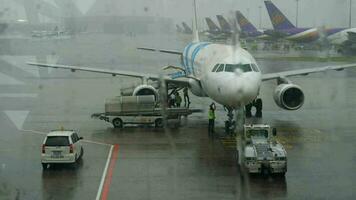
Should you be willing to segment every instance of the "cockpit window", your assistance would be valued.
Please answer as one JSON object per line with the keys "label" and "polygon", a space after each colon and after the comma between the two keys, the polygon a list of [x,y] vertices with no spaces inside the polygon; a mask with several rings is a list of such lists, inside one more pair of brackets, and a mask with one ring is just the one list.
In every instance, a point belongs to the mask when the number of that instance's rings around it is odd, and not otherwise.
{"label": "cockpit window", "polygon": [[224,71],[224,64],[220,64],[220,65],[216,72],[220,72]]}
{"label": "cockpit window", "polygon": [[258,72],[259,72],[259,69],[256,64],[251,64],[251,66],[253,70],[253,71]]}
{"label": "cockpit window", "polygon": [[252,71],[251,66],[250,64],[226,64],[225,71],[228,72],[235,72],[236,69],[240,69],[243,72],[250,72]]}
{"label": "cockpit window", "polygon": [[215,72],[216,70],[219,66],[219,64],[216,64],[213,69],[212,72]]}

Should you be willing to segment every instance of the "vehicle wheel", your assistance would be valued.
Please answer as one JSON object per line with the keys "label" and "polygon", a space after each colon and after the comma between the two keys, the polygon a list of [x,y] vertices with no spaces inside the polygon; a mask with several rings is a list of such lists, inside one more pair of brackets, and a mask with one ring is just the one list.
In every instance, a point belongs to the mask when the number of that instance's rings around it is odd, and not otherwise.
{"label": "vehicle wheel", "polygon": [[78,159],[82,159],[84,152],[83,148],[81,146],[81,151],[80,155]]}
{"label": "vehicle wheel", "polygon": [[69,167],[72,169],[76,169],[77,165],[77,162],[76,161],[72,163],[70,163]]}
{"label": "vehicle wheel", "polygon": [[235,157],[237,165],[239,166],[240,165],[239,160],[239,153],[238,149],[235,153]]}
{"label": "vehicle wheel", "polygon": [[158,128],[162,128],[164,126],[163,121],[163,119],[159,118],[155,120],[155,127]]}
{"label": "vehicle wheel", "polygon": [[259,97],[259,99],[257,99],[255,104],[256,110],[256,116],[257,118],[261,118],[262,117],[262,113],[263,105],[262,101]]}
{"label": "vehicle wheel", "polygon": [[116,128],[122,128],[123,126],[123,121],[119,118],[115,118],[112,122],[113,126]]}
{"label": "vehicle wheel", "polygon": [[228,134],[229,134],[230,128],[230,122],[229,121],[225,121],[225,133]]}
{"label": "vehicle wheel", "polygon": [[48,164],[46,163],[42,163],[42,166],[43,170],[47,170]]}
{"label": "vehicle wheel", "polygon": [[278,173],[278,177],[285,177],[285,172],[281,172],[283,173]]}
{"label": "vehicle wheel", "polygon": [[246,113],[246,117],[248,118],[252,117],[251,108],[252,110],[252,104],[249,104],[245,106]]}

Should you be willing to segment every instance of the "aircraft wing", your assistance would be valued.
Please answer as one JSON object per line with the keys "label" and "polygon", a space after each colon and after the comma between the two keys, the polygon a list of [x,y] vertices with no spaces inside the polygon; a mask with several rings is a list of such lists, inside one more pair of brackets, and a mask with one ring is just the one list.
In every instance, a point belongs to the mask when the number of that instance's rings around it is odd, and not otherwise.
{"label": "aircraft wing", "polygon": [[182,52],[174,50],[168,50],[160,49],[148,48],[144,47],[140,47],[136,49],[141,50],[149,51],[158,52],[165,53],[169,54],[182,55]]}
{"label": "aircraft wing", "polygon": [[167,82],[170,83],[176,84],[184,87],[189,85],[188,80],[184,79],[174,79],[168,76],[161,76],[157,74],[140,73],[121,70],[100,69],[99,68],[85,67],[73,66],[54,64],[39,63],[31,62],[26,63],[29,65],[46,68],[67,69],[73,71],[71,72],[80,71],[91,72],[95,73],[108,74],[114,76],[125,76],[129,77],[145,79],[149,80],[158,81],[162,79]]}
{"label": "aircraft wing", "polygon": [[333,66],[329,66],[313,68],[304,69],[287,71],[282,72],[272,73],[263,74],[262,77],[262,81],[266,81],[280,78],[285,77],[289,77],[302,75],[303,76],[313,73],[324,72],[324,71],[333,70],[340,71],[348,68],[355,67],[356,67],[356,63],[352,63],[354,64],[339,65]]}

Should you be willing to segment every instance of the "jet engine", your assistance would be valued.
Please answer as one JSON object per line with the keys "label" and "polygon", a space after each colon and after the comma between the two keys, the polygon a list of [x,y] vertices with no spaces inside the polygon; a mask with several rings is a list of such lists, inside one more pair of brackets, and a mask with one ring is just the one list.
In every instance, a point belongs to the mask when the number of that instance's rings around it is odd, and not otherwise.
{"label": "jet engine", "polygon": [[303,106],[304,102],[304,94],[301,88],[298,86],[294,84],[289,83],[287,84],[282,84],[278,85],[274,92],[274,100],[277,105],[281,108],[285,109],[286,110],[297,110]]}
{"label": "jet engine", "polygon": [[189,79],[189,83],[191,92],[195,95],[199,97],[207,97],[207,96],[204,91],[199,81],[198,81],[194,79]]}

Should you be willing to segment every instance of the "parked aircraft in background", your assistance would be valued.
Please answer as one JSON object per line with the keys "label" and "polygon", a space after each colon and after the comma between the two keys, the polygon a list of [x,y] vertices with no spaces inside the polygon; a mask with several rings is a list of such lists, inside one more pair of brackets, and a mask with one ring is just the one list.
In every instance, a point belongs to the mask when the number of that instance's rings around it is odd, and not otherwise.
{"label": "parked aircraft in background", "polygon": [[176,25],[176,29],[178,33],[183,33],[183,31],[182,27],[180,27],[177,23]]}
{"label": "parked aircraft in background", "polygon": [[234,31],[231,26],[225,18],[221,15],[217,15],[216,17],[217,17],[219,24],[221,28],[222,33],[227,34],[225,35],[230,35],[234,33]]}
{"label": "parked aircraft in background", "polygon": [[188,34],[192,34],[193,32],[191,28],[184,22],[182,22],[183,29],[183,33]]}
{"label": "parked aircraft in background", "polygon": [[240,11],[236,11],[236,15],[237,21],[240,27],[241,31],[240,37],[244,38],[259,39],[265,39],[272,38],[267,35],[262,30],[258,30]]}
{"label": "parked aircraft in background", "polygon": [[298,28],[294,26],[278,8],[270,1],[265,1],[265,4],[272,23],[274,30],[266,31],[264,32],[267,34],[272,36],[276,36],[276,35],[295,42],[306,43],[316,41],[319,39],[319,30],[316,28]]}
{"label": "parked aircraft in background", "polygon": [[206,17],[205,20],[208,26],[208,30],[207,31],[208,33],[216,35],[221,34],[221,29],[208,17]]}
{"label": "parked aircraft in background", "polygon": [[222,32],[221,28],[220,28],[213,22],[211,18],[207,17],[206,16],[205,20],[208,26],[208,30],[204,32],[208,37],[209,39],[214,40],[225,40],[230,37],[229,36],[223,32]]}

